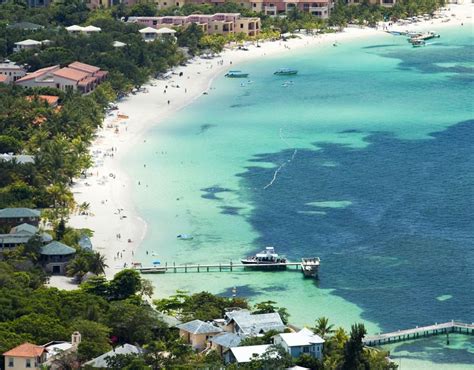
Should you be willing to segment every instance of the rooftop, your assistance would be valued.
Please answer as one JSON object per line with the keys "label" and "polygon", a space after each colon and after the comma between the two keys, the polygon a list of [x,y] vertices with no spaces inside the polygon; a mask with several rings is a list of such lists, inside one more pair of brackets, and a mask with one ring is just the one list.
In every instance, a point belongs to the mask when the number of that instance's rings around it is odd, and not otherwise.
{"label": "rooftop", "polygon": [[77,82],[82,80],[88,77],[89,73],[77,69],[66,67],[58,70],[54,72],[54,76],[60,77]]}
{"label": "rooftop", "polygon": [[56,70],[59,69],[59,65],[55,65],[55,66],[46,67],[38,70],[34,72],[30,73],[23,77],[17,80],[16,83],[38,78],[48,73]]}
{"label": "rooftop", "polygon": [[25,69],[21,66],[13,62],[10,61],[0,62],[0,69],[9,69],[22,70]]}
{"label": "rooftop", "polygon": [[32,225],[25,223],[19,225],[14,227],[10,230],[10,234],[25,234],[34,235],[38,230],[38,228]]}
{"label": "rooftop", "polygon": [[68,65],[68,67],[74,69],[85,72],[92,73],[98,72],[101,69],[98,67],[94,66],[76,61]]}
{"label": "rooftop", "polygon": [[71,255],[77,252],[76,251],[75,249],[57,241],[54,241],[42,247],[41,250],[40,254],[43,255],[53,256],[54,255]]}
{"label": "rooftop", "polygon": [[241,310],[237,311],[233,311],[225,313],[229,324],[232,320],[238,325],[242,332],[246,334],[259,334],[270,330],[283,331],[286,327],[282,321],[280,315],[277,313],[257,314],[253,314],[247,310]]}
{"label": "rooftop", "polygon": [[58,96],[46,95],[39,95],[35,96],[31,95],[26,97],[27,100],[32,101],[36,98],[39,100],[41,100],[46,102],[50,105],[53,106],[57,104],[59,99],[59,97]]}
{"label": "rooftop", "polygon": [[150,27],[145,27],[147,28],[140,29],[139,32],[143,34],[146,33],[153,33],[157,34],[158,32],[158,30],[154,28]]}
{"label": "rooftop", "polygon": [[5,356],[18,357],[38,357],[42,355],[45,350],[46,349],[41,346],[36,345],[26,342],[2,354]]}
{"label": "rooftop", "polygon": [[38,218],[40,217],[40,213],[39,211],[27,208],[6,208],[0,210],[0,218],[17,218],[34,217]]}
{"label": "rooftop", "polygon": [[183,330],[190,333],[195,334],[217,333],[223,331],[222,329],[211,324],[200,320],[194,320],[189,322],[181,324],[176,326],[178,329]]}
{"label": "rooftop", "polygon": [[235,358],[237,363],[244,363],[249,362],[256,357],[260,357],[268,350],[271,345],[253,345],[255,346],[250,346],[234,347],[230,348]]}
{"label": "rooftop", "polygon": [[24,46],[38,46],[42,44],[42,42],[30,39],[28,39],[18,42],[16,42],[15,45]]}
{"label": "rooftop", "polygon": [[108,357],[115,357],[116,355],[137,354],[142,353],[142,350],[138,347],[129,344],[125,344],[115,348],[114,350],[110,351],[83,364],[83,365],[92,367],[97,368],[107,368],[108,366],[106,359]]}
{"label": "rooftop", "polygon": [[19,22],[7,26],[7,28],[13,29],[32,30],[40,29],[44,28],[44,26],[37,24],[36,24],[29,22]]}
{"label": "rooftop", "polygon": [[232,333],[228,332],[224,332],[224,333],[218,335],[212,338],[211,341],[212,342],[226,348],[237,347],[243,339],[243,337],[237,334]]}
{"label": "rooftop", "polygon": [[306,328],[302,328],[299,332],[295,333],[284,333],[278,334],[282,339],[289,347],[300,346],[306,346],[314,344],[322,344],[326,341],[319,336],[315,334],[310,330]]}

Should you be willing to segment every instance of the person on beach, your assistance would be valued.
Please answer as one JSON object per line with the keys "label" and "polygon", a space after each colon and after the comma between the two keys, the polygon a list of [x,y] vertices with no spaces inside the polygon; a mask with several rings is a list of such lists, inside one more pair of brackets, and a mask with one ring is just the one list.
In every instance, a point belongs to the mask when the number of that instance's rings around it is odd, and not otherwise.
{"label": "person on beach", "polygon": [[168,105],[170,105],[170,100],[168,100]]}

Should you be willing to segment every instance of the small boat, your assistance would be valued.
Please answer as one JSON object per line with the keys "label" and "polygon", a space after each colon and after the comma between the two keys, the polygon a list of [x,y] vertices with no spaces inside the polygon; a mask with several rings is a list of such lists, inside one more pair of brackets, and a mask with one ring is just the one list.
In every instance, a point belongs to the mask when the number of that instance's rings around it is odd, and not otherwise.
{"label": "small boat", "polygon": [[285,269],[286,267],[287,260],[279,255],[275,252],[274,247],[266,247],[264,250],[254,256],[251,256],[241,260],[241,263],[250,267],[260,268],[277,269],[281,269],[279,268]]}
{"label": "small boat", "polygon": [[239,70],[230,70],[232,71],[228,71],[225,75],[225,77],[230,78],[246,78],[250,75],[247,73],[245,73]]}
{"label": "small boat", "polygon": [[313,258],[302,258],[301,267],[303,273],[305,277],[308,277],[317,278],[319,270],[320,261],[321,260],[317,257]]}
{"label": "small boat", "polygon": [[285,75],[283,76],[291,75],[295,75],[299,72],[295,69],[287,68],[281,68],[274,72],[274,75]]}
{"label": "small boat", "polygon": [[188,234],[179,234],[178,236],[177,234],[177,239],[182,240],[192,240],[193,238],[193,236]]}

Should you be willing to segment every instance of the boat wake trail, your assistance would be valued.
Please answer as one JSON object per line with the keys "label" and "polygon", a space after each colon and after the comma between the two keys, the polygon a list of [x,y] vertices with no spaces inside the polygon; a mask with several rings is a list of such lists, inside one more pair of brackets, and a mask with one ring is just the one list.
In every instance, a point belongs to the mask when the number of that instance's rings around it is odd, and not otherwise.
{"label": "boat wake trail", "polygon": [[[294,160],[295,157],[297,153],[297,149],[294,149],[293,153],[290,159],[280,165],[274,172],[272,180],[266,185],[265,185],[263,189],[265,190],[271,186],[273,185],[273,184],[276,180],[279,172],[289,163]],[[288,141],[283,137],[283,131],[280,127],[280,138],[284,143],[290,147],[290,145]]]}

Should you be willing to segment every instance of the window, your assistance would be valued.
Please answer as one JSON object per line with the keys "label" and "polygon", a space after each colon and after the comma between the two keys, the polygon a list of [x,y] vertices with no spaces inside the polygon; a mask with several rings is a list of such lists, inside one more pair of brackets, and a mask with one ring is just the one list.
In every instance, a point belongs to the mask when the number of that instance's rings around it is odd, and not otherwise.
{"label": "window", "polygon": [[30,359],[26,359],[26,368],[31,368],[31,360]]}
{"label": "window", "polygon": [[157,20],[153,20],[152,23],[153,25],[157,25]]}
{"label": "window", "polygon": [[244,26],[241,22],[240,27],[242,30],[244,27]]}
{"label": "window", "polygon": [[309,351],[309,347],[307,346],[302,347],[303,351],[301,352],[305,353],[308,353]]}
{"label": "window", "polygon": [[256,7],[256,3],[253,3],[253,7]]}
{"label": "window", "polygon": [[216,24],[214,27],[215,30],[218,30],[218,26]]}
{"label": "window", "polygon": [[8,358],[8,367],[14,367],[14,359],[12,358]]}

